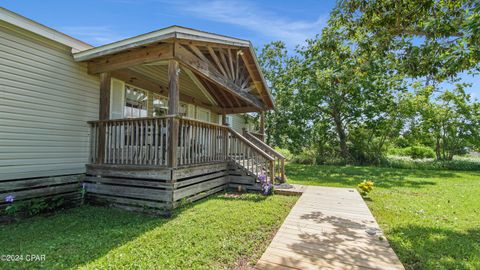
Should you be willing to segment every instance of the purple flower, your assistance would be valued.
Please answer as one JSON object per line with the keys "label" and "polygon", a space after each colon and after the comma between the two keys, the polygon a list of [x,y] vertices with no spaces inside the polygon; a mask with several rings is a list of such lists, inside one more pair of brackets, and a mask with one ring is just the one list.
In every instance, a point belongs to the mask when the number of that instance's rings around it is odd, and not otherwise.
{"label": "purple flower", "polygon": [[13,195],[9,195],[5,197],[5,202],[9,203],[13,203],[14,199],[14,196]]}
{"label": "purple flower", "polygon": [[271,193],[272,185],[269,183],[268,183],[262,186],[262,194],[265,195],[270,195]]}
{"label": "purple flower", "polygon": [[258,177],[258,180],[262,183],[266,182],[267,178],[267,176],[266,175],[262,173],[262,175],[261,173]]}

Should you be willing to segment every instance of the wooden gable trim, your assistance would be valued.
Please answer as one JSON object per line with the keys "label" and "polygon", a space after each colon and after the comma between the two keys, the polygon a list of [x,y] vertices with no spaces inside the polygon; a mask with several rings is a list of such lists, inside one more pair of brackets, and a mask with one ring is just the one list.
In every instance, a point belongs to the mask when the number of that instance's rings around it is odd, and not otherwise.
{"label": "wooden gable trim", "polygon": [[173,58],[173,51],[174,45],[171,43],[162,43],[138,48],[112,55],[99,58],[88,63],[88,72],[91,74],[95,74],[127,68],[133,66],[155,62],[168,60]]}
{"label": "wooden gable trim", "polygon": [[205,62],[199,57],[192,53],[180,44],[176,43],[175,44],[174,56],[179,59],[181,63],[189,68],[193,71],[201,76],[206,79],[215,83],[221,87],[228,92],[252,105],[260,110],[264,110],[264,105],[262,101],[252,94],[242,89],[232,81],[224,76],[209,62]]}
{"label": "wooden gable trim", "polygon": [[259,94],[265,104],[273,104],[267,92],[268,91],[264,86],[261,76],[256,70],[257,67],[255,63],[249,59],[251,56],[250,57],[246,56],[250,54],[250,53],[248,49],[244,49],[242,52],[241,56],[247,69],[248,73],[252,79],[253,83]]}

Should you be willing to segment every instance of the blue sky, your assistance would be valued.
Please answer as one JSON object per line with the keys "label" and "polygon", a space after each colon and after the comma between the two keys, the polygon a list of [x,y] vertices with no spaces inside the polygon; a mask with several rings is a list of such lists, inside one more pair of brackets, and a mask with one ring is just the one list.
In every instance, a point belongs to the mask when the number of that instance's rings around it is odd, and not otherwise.
{"label": "blue sky", "polygon": [[[237,0],[229,1],[225,0],[203,1],[169,0],[96,0],[68,1],[2,0],[2,6],[29,18],[93,45],[101,45],[125,38],[141,34],[172,25],[179,25],[239,38],[251,40],[256,47],[260,47],[269,42],[277,40],[283,40],[291,50],[306,39],[314,37],[325,25],[331,10],[335,4],[335,0],[299,0],[295,1],[273,0],[258,1],[250,0]],[[480,98],[480,76],[473,77],[466,74],[462,76],[466,82],[473,83],[469,91],[475,98]]]}

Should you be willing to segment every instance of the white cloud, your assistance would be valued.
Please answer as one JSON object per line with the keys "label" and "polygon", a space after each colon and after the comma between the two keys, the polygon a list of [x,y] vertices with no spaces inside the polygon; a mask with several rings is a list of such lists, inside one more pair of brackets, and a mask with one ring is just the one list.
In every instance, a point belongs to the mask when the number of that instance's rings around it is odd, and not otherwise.
{"label": "white cloud", "polygon": [[118,34],[109,26],[65,26],[63,27],[59,27],[59,30],[73,37],[85,42],[96,46],[106,44],[126,38],[123,36]]}
{"label": "white cloud", "polygon": [[169,1],[167,0],[168,4],[187,15],[194,16],[198,18],[239,26],[262,35],[275,39],[283,40],[290,46],[294,46],[298,44],[303,44],[306,39],[314,37],[322,28],[326,24],[327,18],[322,16],[312,21],[292,19],[280,14],[265,10],[251,2],[240,1],[236,0],[232,1],[222,0],[196,2],[176,1]]}

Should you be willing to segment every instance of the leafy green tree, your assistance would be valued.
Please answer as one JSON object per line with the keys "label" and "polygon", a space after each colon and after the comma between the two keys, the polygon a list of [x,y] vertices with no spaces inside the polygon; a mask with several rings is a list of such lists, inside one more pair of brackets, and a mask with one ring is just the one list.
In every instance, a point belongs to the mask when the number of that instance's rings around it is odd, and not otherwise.
{"label": "leafy green tree", "polygon": [[[478,72],[480,59],[479,2],[470,0],[454,1],[433,0],[415,1],[379,0],[375,1],[351,0],[341,0],[333,11],[327,26],[317,38],[307,41],[305,46],[297,49],[292,56],[288,54],[282,41],[267,45],[260,55],[260,61],[266,77],[271,86],[277,107],[275,111],[267,114],[268,141],[297,153],[306,148],[317,150],[317,161],[330,157],[340,157],[345,161],[372,163],[380,160],[393,140],[402,146],[428,145],[437,151],[437,159],[449,159],[470,147],[478,147],[478,104],[465,94],[459,75],[464,72]],[[454,90],[441,91],[441,86],[446,82],[458,84]],[[407,92],[407,84],[413,82],[414,92]]]}
{"label": "leafy green tree", "polygon": [[480,145],[479,133],[480,131],[480,110],[479,112],[480,104],[472,100],[470,95],[465,93],[463,84],[459,84],[452,90],[448,90],[435,96],[434,86],[423,87],[419,84],[415,84],[415,93],[408,96],[408,101],[411,107],[417,108],[412,112],[417,115],[416,120],[423,134],[429,134],[423,136],[431,136],[436,154],[437,160],[451,160],[454,155],[464,154],[467,148],[474,148]]}

